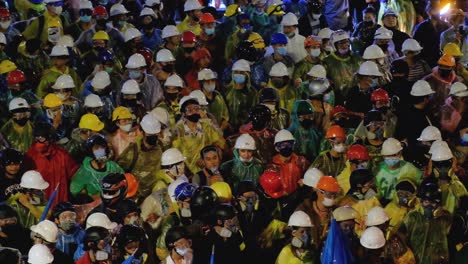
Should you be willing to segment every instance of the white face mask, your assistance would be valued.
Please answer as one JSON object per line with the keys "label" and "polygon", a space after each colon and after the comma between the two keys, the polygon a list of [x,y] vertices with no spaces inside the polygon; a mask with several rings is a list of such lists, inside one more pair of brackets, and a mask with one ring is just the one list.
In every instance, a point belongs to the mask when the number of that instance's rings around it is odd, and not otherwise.
{"label": "white face mask", "polygon": [[181,216],[187,218],[191,217],[192,216],[191,214],[191,210],[187,208],[182,208],[180,214],[181,212]]}
{"label": "white face mask", "polygon": [[187,254],[189,250],[189,248],[179,249],[181,248],[175,248],[175,249],[178,255],[179,254],[181,256],[183,256]]}
{"label": "white face mask", "polygon": [[52,109],[47,109],[46,112],[47,117],[51,119],[54,119],[59,113],[61,116],[61,110],[57,111],[58,110],[53,111]]}
{"label": "white face mask", "polygon": [[129,219],[128,224],[131,225],[139,225],[139,218],[137,216],[133,216]]}
{"label": "white face mask", "polygon": [[349,53],[349,48],[347,49],[338,49],[338,53],[342,55],[345,55]]}
{"label": "white face mask", "polygon": [[252,157],[248,159],[244,159],[246,158],[239,157],[239,158],[241,162],[246,162],[247,163],[252,162],[253,158],[254,157]]}
{"label": "white face mask", "polygon": [[6,29],[9,28],[9,27],[11,23],[11,21],[7,21],[5,22],[0,22],[0,26],[2,29]]}
{"label": "white face mask", "polygon": [[57,6],[59,7],[53,7],[53,12],[57,15],[61,15],[63,11],[63,7],[61,6]]}
{"label": "white face mask", "polygon": [[228,229],[223,227],[220,232],[220,236],[223,237],[228,238],[232,236],[232,231]]}
{"label": "white face mask", "polygon": [[329,199],[331,198],[324,197],[323,202],[322,200],[322,204],[326,207],[331,207],[335,204],[335,200],[333,199]]}
{"label": "white face mask", "polygon": [[312,14],[313,18],[313,19],[318,20],[321,16],[321,14]]}
{"label": "white face mask", "polygon": [[323,101],[325,102],[329,102],[331,98],[331,97],[330,93],[326,93],[323,97]]}
{"label": "white face mask", "polygon": [[132,128],[132,124],[129,124],[125,125],[119,125],[119,128],[125,132],[130,132],[131,128]]}
{"label": "white face mask", "polygon": [[319,49],[312,49],[311,52],[311,56],[314,57],[319,57],[321,53],[321,50]]}
{"label": "white face mask", "polygon": [[160,139],[163,144],[163,145],[167,145],[171,143],[172,142],[171,139],[172,134],[170,130],[166,128],[167,129],[164,129],[162,138],[160,138]]}
{"label": "white face mask", "polygon": [[337,144],[333,146],[333,150],[339,153],[341,153],[345,152],[346,148],[345,144],[343,143],[339,143],[341,144]]}
{"label": "white face mask", "polygon": [[182,176],[184,173],[185,168],[185,164],[184,163],[180,163],[182,164],[174,165],[169,169],[169,171],[173,176],[178,177]]}
{"label": "white face mask", "polygon": [[370,189],[366,192],[365,197],[365,199],[369,199],[373,197],[377,194],[374,189]]}
{"label": "white face mask", "polygon": [[325,50],[328,52],[334,51],[332,50],[334,49],[330,46],[325,46],[324,49]]}
{"label": "white face mask", "polygon": [[109,256],[108,252],[100,250],[98,250],[97,252],[96,250],[96,254],[95,256],[97,261],[103,261],[108,259],[109,257]]}
{"label": "white face mask", "polygon": [[206,91],[211,92],[215,90],[216,86],[215,84],[207,85],[209,84],[203,84],[203,87]]}
{"label": "white face mask", "polygon": [[275,110],[276,112],[276,106],[275,105],[267,104],[262,104],[265,106],[268,108],[269,108],[269,109],[272,114]]}

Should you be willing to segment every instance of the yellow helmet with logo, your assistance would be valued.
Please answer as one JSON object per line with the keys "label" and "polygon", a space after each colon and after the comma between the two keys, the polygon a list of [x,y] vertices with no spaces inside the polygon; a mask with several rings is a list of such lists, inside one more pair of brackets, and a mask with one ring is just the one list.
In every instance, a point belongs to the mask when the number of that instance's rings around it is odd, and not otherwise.
{"label": "yellow helmet with logo", "polygon": [[251,32],[248,38],[248,41],[252,42],[255,48],[257,49],[261,49],[265,48],[265,44],[264,40],[261,35],[255,32]]}
{"label": "yellow helmet with logo", "polygon": [[285,14],[285,13],[281,5],[275,4],[273,4],[269,6],[266,13],[268,14],[266,15],[274,15],[281,16]]}
{"label": "yellow helmet with logo", "polygon": [[240,6],[236,4],[232,4],[227,7],[225,11],[224,16],[228,17],[232,17],[233,16],[241,13],[241,11],[239,7]]}
{"label": "yellow helmet with logo", "polygon": [[101,30],[101,31],[96,32],[93,36],[92,40],[104,40],[109,41],[109,36],[106,32]]}

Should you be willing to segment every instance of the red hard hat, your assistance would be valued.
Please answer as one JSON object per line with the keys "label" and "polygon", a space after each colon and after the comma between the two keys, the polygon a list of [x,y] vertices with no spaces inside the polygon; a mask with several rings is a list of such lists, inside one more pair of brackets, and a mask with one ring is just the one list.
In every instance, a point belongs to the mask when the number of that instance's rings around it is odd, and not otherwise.
{"label": "red hard hat", "polygon": [[216,21],[212,14],[210,13],[203,13],[200,19],[200,24],[209,23],[215,23]]}
{"label": "red hard hat", "polygon": [[99,5],[95,7],[93,11],[93,16],[107,16],[108,14],[108,13],[105,7],[101,5]]}
{"label": "red hard hat", "polygon": [[389,102],[390,99],[388,93],[383,89],[380,88],[371,93],[371,101],[373,102],[380,101]]}
{"label": "red hard hat", "polygon": [[364,146],[359,144],[355,144],[355,145],[350,146],[347,152],[347,159],[350,160],[362,160],[366,161],[371,159],[370,158],[368,151]]}
{"label": "red hard hat", "polygon": [[322,176],[318,182],[317,185],[317,189],[319,189],[323,191],[332,192],[336,193],[340,192],[340,188],[338,183],[336,179],[334,177],[330,176]]}
{"label": "red hard hat", "polygon": [[282,197],[285,193],[280,176],[279,175],[276,171],[270,170],[266,170],[260,177],[259,181],[266,194],[273,198],[278,198]]}
{"label": "red hard hat", "polygon": [[138,50],[137,49],[137,53],[141,54],[144,58],[146,62],[147,65],[149,66],[153,64],[153,56],[152,51],[146,48],[142,48]]}
{"label": "red hard hat", "polygon": [[0,8],[0,18],[5,18],[10,17],[10,11],[9,13],[8,9],[4,8]]}
{"label": "red hard hat", "polygon": [[196,41],[196,37],[195,33],[194,33],[191,31],[184,31],[182,35],[181,40],[184,43],[195,43]]}
{"label": "red hard hat", "polygon": [[10,85],[15,85],[20,84],[26,81],[26,78],[24,72],[18,69],[12,71],[7,74],[7,84]]}
{"label": "red hard hat", "polygon": [[338,105],[339,106],[335,106],[330,113],[331,118],[332,117],[336,115],[336,114],[343,113],[347,113],[348,111],[344,106]]}

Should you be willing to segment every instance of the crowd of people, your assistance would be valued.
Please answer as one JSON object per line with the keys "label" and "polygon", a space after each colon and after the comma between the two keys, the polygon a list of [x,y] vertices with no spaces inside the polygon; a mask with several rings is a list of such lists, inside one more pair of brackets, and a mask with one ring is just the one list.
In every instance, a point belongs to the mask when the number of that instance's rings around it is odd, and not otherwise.
{"label": "crowd of people", "polygon": [[150,0],[1,0],[0,5],[0,263],[63,264],[191,264],[269,263],[282,264],[337,263],[416,264],[468,263],[468,12],[465,1],[441,3],[437,0],[401,1],[296,0],[180,1]]}

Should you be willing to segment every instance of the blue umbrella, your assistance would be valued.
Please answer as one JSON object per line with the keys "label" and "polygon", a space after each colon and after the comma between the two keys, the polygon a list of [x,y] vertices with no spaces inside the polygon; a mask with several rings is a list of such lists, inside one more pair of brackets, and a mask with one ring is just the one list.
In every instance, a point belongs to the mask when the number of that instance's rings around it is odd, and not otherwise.
{"label": "blue umbrella", "polygon": [[212,249],[212,250],[210,258],[210,264],[215,264],[215,247],[213,244]]}
{"label": "blue umbrella", "polygon": [[321,259],[321,264],[335,264],[337,263],[344,264],[353,263],[354,259],[349,248],[344,240],[343,235],[339,226],[335,219],[331,219],[330,228],[328,232],[327,238],[322,252]]}
{"label": "blue umbrella", "polygon": [[55,189],[51,195],[43,212],[39,221],[41,221],[45,220],[46,217],[55,198],[57,194],[60,183],[58,183]]}
{"label": "blue umbrella", "polygon": [[126,260],[121,263],[122,264],[132,264],[133,261],[135,257],[134,258],[134,254],[138,251],[138,247],[132,254],[133,255],[129,256]]}

